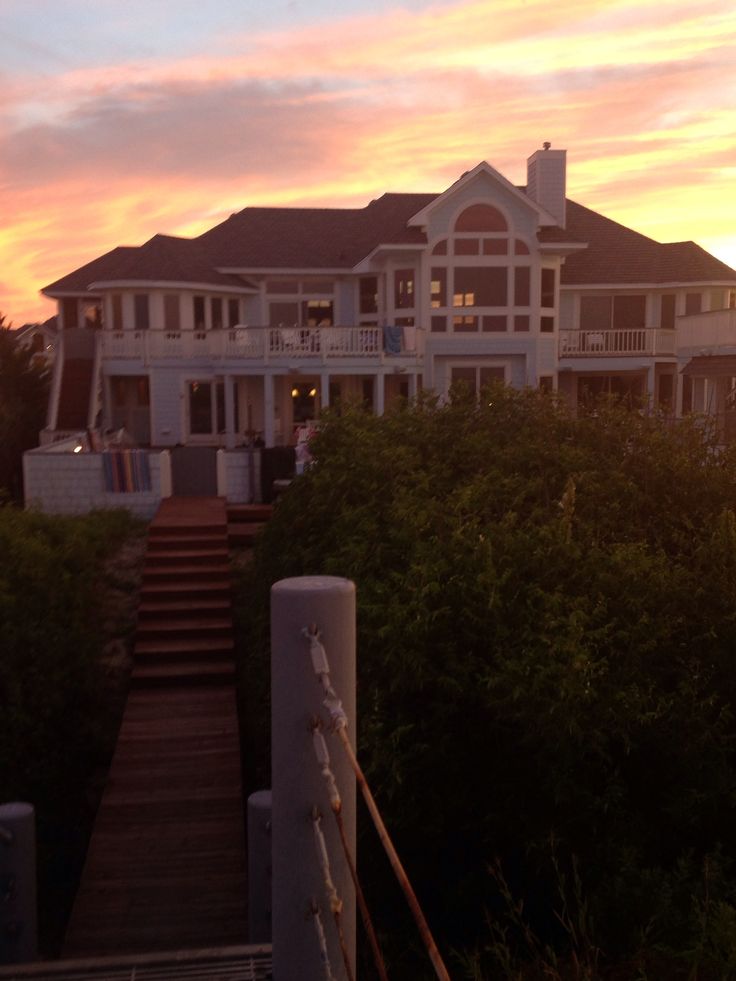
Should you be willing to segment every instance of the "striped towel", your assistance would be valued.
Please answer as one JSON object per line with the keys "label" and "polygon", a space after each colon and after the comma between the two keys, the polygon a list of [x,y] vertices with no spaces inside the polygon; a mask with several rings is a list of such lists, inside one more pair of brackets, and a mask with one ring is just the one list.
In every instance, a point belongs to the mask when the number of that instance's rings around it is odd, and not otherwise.
{"label": "striped towel", "polygon": [[102,454],[105,483],[105,490],[113,492],[138,492],[151,490],[151,482],[148,452],[140,449],[105,450]]}

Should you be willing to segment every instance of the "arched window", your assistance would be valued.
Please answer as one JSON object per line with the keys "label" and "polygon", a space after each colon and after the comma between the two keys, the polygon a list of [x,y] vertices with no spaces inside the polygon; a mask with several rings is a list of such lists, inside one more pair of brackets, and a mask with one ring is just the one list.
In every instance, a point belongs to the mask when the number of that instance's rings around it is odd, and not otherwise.
{"label": "arched window", "polygon": [[505,219],[499,210],[488,204],[478,203],[468,207],[459,215],[455,225],[455,232],[502,232],[507,231],[508,227]]}

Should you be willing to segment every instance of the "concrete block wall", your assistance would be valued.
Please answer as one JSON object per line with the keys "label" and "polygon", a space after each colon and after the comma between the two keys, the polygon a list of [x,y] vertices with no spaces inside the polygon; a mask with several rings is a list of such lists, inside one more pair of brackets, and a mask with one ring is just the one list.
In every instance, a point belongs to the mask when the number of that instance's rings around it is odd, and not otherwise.
{"label": "concrete block wall", "polygon": [[119,493],[108,492],[105,487],[102,457],[99,453],[46,452],[42,448],[25,453],[23,463],[26,508],[36,508],[49,514],[74,515],[84,514],[94,509],[124,508],[144,520],[150,520],[158,509],[162,496],[170,496],[170,462],[168,452],[148,454],[152,487],[150,491]]}

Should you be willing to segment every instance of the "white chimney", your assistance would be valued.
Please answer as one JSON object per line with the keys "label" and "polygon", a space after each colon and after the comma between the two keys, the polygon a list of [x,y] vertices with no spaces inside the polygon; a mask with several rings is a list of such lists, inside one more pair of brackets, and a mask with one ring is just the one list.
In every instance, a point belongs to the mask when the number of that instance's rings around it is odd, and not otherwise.
{"label": "white chimney", "polygon": [[537,150],[527,159],[527,195],[547,210],[557,221],[560,226],[564,228],[566,223],[566,150],[551,150],[551,143],[545,142],[542,150]]}

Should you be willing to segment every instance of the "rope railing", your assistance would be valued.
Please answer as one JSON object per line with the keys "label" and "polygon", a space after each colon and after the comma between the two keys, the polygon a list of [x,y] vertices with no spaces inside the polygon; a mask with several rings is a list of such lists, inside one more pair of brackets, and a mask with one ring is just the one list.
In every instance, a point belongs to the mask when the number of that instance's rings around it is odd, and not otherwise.
{"label": "rope railing", "polygon": [[[347,733],[348,720],[341,703],[331,684],[328,658],[316,624],[311,624],[301,631],[309,642],[309,649],[313,668],[324,693],[323,704],[330,716],[330,730],[337,734],[372,818],[376,830],[405,897],[439,981],[452,981],[440,954],[420,905],[381,816],[366,779],[355,755]],[[318,760],[326,780],[325,767],[329,770],[329,754],[323,738],[324,750],[314,737],[318,727],[314,726],[313,731],[316,752],[319,744]]]}
{"label": "rope railing", "polygon": [[349,954],[346,944],[341,919],[343,904],[333,881],[325,838],[321,828],[321,815],[316,805],[312,810],[312,819],[318,862],[322,873],[324,886],[335,925],[348,981],[354,981],[354,977]]}
{"label": "rope railing", "polygon": [[358,877],[356,863],[351,851],[342,815],[342,802],[330,764],[329,752],[322,731],[322,721],[316,717],[312,721],[313,743],[316,757],[326,784],[330,804],[338,829],[344,854],[356,892],[356,897],[378,975],[381,981],[388,981],[385,964],[362,888]]}
{"label": "rope railing", "polygon": [[312,916],[315,927],[320,954],[320,959],[324,969],[325,981],[336,981],[331,967],[326,936],[321,916],[320,908],[315,898],[313,898],[310,903],[308,914]]}

